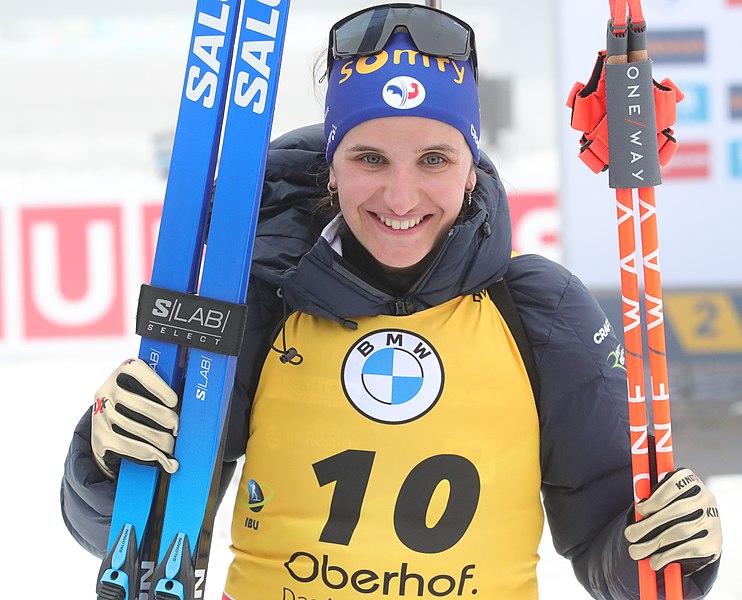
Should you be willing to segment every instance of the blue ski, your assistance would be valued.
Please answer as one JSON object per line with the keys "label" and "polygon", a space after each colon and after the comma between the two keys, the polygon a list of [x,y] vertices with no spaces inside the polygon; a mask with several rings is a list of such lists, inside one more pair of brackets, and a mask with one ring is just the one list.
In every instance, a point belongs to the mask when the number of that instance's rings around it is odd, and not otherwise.
{"label": "blue ski", "polygon": [[[187,155],[209,157],[199,203],[183,206],[178,195],[169,204],[167,194],[151,285],[142,287],[136,331],[145,336],[140,353],[177,390],[183,374],[179,369],[184,346],[190,346],[181,401],[179,431],[174,454],[181,467],[167,482],[167,496],[151,510],[158,478],[155,469],[127,463],[123,485],[120,479],[109,545],[110,553],[101,570],[99,600],[134,598],[139,578],[133,560],[144,561],[149,576],[155,547],[160,560],[151,587],[145,577],[139,598],[151,597],[157,600],[189,600],[202,597],[222,456],[222,441],[245,316],[244,305],[276,95],[290,0],[246,0],[238,40],[234,46],[234,20],[240,4],[212,0],[211,4],[221,8],[221,20],[198,5],[191,56],[211,66],[211,72],[196,71],[189,65],[179,123],[188,133],[176,137],[176,148],[182,147]],[[231,62],[219,59],[232,53],[236,53],[217,183],[210,214],[208,243],[197,297],[193,294],[200,267],[204,230],[224,108],[223,86]],[[190,138],[189,119],[198,119],[197,115],[183,116],[199,90],[202,107],[215,108],[219,119],[210,122],[213,135],[209,144],[203,136]],[[160,266],[168,273],[170,262],[188,266],[188,282],[155,276]],[[175,149],[168,193],[175,178],[194,174],[176,170]],[[200,26],[209,26],[223,35],[199,32]],[[180,226],[196,235],[184,238]],[[203,155],[193,146],[202,143]],[[197,578],[195,565],[202,567]]]}
{"label": "blue ski", "polygon": [[[213,204],[199,297],[243,305],[245,300],[271,130],[290,0],[246,0],[239,38],[235,50],[235,61],[217,182]],[[160,559],[153,583],[154,600],[189,600],[202,596],[205,573],[199,574],[197,590],[194,567],[198,553],[204,554],[202,531],[212,532],[213,515],[207,514],[207,503],[217,491],[222,461],[221,442],[228,411],[237,358],[222,347],[191,349],[188,360],[175,453],[181,468],[170,478],[161,536]],[[215,329],[225,326],[232,315],[229,304],[212,308],[207,303],[201,315]]]}
{"label": "blue ski", "polygon": [[[241,0],[198,0],[164,204],[151,281],[153,285],[184,292],[194,292],[198,280],[203,250],[205,224],[208,214],[223,123],[233,49]],[[159,469],[124,460],[120,469],[108,546],[109,553],[101,566],[97,589],[99,600],[138,600],[140,589],[146,593],[157,555],[159,511],[155,499],[161,478]],[[184,348],[167,341],[142,338],[138,356],[147,361],[170,386],[178,391],[183,381]],[[140,569],[143,565],[144,581],[140,583]]]}

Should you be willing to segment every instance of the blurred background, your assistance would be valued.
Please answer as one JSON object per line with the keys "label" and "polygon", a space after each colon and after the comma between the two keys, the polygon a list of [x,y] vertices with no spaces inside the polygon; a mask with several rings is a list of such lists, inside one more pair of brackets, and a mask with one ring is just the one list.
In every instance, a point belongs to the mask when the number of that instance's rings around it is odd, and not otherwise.
{"label": "blurred background", "polygon": [[[92,402],[94,391],[123,358],[135,354],[139,344],[132,332],[139,285],[147,280],[154,250],[195,5],[193,0],[135,0],[112,2],[38,0],[32,4],[3,2],[0,38],[0,381],[11,412],[0,438],[4,487],[12,510],[5,529],[13,570],[4,588],[9,597],[19,597],[30,585],[60,581],[78,598],[93,598],[98,564],[69,538],[59,516],[58,489],[64,458],[75,423]],[[723,518],[726,549],[719,581],[710,598],[742,599],[742,575],[733,567],[742,561],[742,519],[734,514],[742,498],[742,99],[742,0],[644,0],[656,80],[669,76],[685,91],[676,131],[681,150],[663,173],[664,185],[657,191],[676,463],[693,467],[717,493]],[[608,3],[589,0],[443,0],[442,7],[471,23],[477,32],[483,124],[482,145],[498,168],[509,192],[516,250],[544,254],[571,269],[597,294],[615,328],[621,324],[615,205],[605,174],[593,175],[577,157],[580,133],[570,129],[566,98],[575,81],[588,81],[598,51],[604,48]],[[322,90],[317,85],[313,66],[326,47],[329,25],[372,1],[293,0],[272,137],[323,118]],[[542,543],[541,598],[588,598],[574,580],[568,563],[554,555],[547,532]],[[228,558],[229,497],[218,517],[207,599],[218,599]],[[49,582],[33,582],[41,563]]]}

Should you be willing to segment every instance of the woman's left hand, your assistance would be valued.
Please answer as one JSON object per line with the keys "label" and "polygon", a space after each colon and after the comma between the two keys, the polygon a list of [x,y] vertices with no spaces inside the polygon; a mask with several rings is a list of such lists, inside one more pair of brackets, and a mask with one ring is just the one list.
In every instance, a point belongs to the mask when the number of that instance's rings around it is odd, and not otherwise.
{"label": "woman's left hand", "polygon": [[714,562],[721,556],[722,537],[719,513],[714,495],[691,469],[681,468],[666,476],[648,498],[638,503],[636,509],[643,519],[631,524],[625,530],[625,535],[629,542],[629,554],[634,561],[649,558],[651,568],[657,571],[671,563],[678,562],[684,575],[689,575]]}

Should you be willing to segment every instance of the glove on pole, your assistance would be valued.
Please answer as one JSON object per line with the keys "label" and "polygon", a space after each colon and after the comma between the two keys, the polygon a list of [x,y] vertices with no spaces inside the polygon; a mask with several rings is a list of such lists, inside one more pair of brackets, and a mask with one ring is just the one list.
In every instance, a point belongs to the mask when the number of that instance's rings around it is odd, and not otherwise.
{"label": "glove on pole", "polygon": [[144,464],[159,465],[169,473],[175,472],[179,465],[172,455],[178,430],[177,395],[142,359],[129,359],[113,372],[97,392],[93,411],[91,431],[91,444],[96,464],[109,479],[115,479],[122,457]]}
{"label": "glove on pole", "polygon": [[718,508],[714,495],[691,470],[683,468],[668,475],[652,493],[649,498],[638,503],[635,510],[641,515],[642,520],[628,526],[624,532],[630,544],[629,553],[634,560],[649,559],[652,569],[657,571],[672,563],[679,563],[684,575],[692,574],[718,559],[721,553],[722,537]]}

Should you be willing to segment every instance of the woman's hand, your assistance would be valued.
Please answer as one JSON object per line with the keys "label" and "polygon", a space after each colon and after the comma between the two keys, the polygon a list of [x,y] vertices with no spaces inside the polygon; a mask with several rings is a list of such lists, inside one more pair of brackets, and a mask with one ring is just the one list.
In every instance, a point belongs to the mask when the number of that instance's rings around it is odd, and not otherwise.
{"label": "woman's hand", "polygon": [[721,553],[722,537],[719,513],[715,497],[695,473],[685,467],[666,476],[648,498],[638,503],[636,509],[643,519],[630,525],[625,529],[625,535],[629,542],[629,554],[634,561],[649,558],[651,568],[656,571],[673,562],[679,563],[684,575],[692,574],[718,559]]}
{"label": "woman's hand", "polygon": [[142,359],[129,359],[113,372],[97,392],[92,419],[91,444],[96,464],[108,478],[115,479],[121,457],[145,464],[159,465],[169,473],[175,472],[179,465],[172,455],[178,430],[177,395]]}

